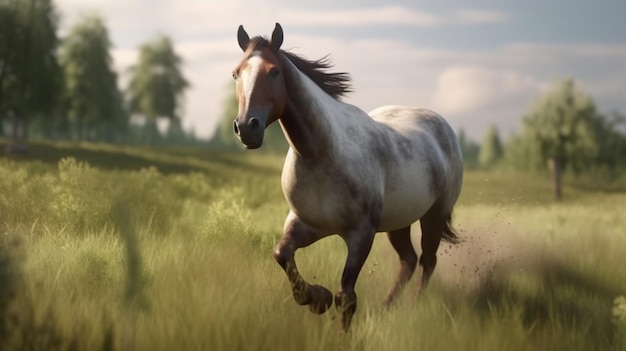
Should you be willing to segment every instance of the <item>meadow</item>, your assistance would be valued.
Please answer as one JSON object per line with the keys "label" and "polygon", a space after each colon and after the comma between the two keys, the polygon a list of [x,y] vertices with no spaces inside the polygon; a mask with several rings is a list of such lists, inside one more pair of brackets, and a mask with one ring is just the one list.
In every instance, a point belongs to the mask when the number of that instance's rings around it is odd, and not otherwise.
{"label": "meadow", "polygon": [[[283,156],[261,152],[215,152],[187,149],[147,149],[85,143],[35,142],[27,155],[0,156],[0,350],[495,350],[626,350],[626,182],[618,179],[610,192],[603,184],[566,182],[561,203],[553,200],[548,176],[500,172],[467,171],[454,222],[464,241],[455,246],[443,243],[430,289],[417,300],[414,278],[394,306],[386,310],[381,303],[395,277],[398,261],[384,234],[378,236],[356,286],[360,304],[351,331],[341,334],[334,308],[323,315],[314,315],[293,301],[288,281],[270,253],[281,236],[287,207],[280,190],[280,172]],[[347,250],[342,241],[332,236],[298,252],[297,258],[303,277],[336,291]],[[413,228],[414,243],[419,243],[419,227]]]}

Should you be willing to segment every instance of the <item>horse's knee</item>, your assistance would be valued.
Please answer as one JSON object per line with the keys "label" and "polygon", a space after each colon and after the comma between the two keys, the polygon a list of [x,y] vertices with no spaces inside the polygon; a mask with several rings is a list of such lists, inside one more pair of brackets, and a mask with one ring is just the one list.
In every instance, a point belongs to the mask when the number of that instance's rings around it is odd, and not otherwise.
{"label": "horse's knee", "polygon": [[281,267],[285,268],[287,264],[293,255],[293,250],[290,250],[285,243],[281,241],[274,249],[273,252],[273,256],[276,261]]}

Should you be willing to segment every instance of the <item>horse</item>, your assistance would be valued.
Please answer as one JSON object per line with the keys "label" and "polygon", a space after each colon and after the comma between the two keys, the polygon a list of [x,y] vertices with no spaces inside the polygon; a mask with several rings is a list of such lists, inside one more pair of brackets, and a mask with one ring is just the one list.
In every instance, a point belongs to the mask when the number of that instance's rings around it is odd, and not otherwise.
{"label": "horse", "polygon": [[329,56],[313,61],[281,49],[284,34],[280,24],[276,23],[270,39],[259,36],[250,38],[243,26],[239,26],[236,37],[244,55],[233,71],[239,113],[233,123],[234,133],[246,149],[256,149],[262,145],[265,128],[278,121],[289,145],[281,176],[282,190],[290,209],[285,221],[283,236],[273,251],[274,258],[286,273],[296,302],[319,314],[324,313],[333,303],[333,296],[327,288],[307,283],[298,270],[294,257],[296,250],[306,247],[327,236],[337,234],[345,241],[348,251],[339,289],[334,298],[335,304],[340,313],[341,330],[347,331],[357,308],[356,281],[371,248],[376,232],[385,232],[400,261],[400,270],[383,303],[388,307],[412,276],[418,263],[418,256],[413,247],[410,234],[411,225],[419,220],[422,232],[421,241],[422,254],[419,260],[418,294],[426,287],[436,265],[436,253],[442,239],[451,243],[458,243],[459,237],[451,225],[452,211],[461,191],[463,172],[461,150],[454,131],[440,115],[427,109],[398,106],[384,106],[367,113],[355,106],[341,101],[341,97],[351,91],[349,74],[345,73],[330,73]]}

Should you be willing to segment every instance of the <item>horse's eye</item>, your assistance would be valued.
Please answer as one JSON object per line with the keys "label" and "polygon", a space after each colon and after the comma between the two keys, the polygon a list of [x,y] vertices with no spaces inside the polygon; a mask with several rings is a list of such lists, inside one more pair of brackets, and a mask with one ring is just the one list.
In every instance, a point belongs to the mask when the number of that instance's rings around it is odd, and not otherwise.
{"label": "horse's eye", "polygon": [[235,80],[237,80],[238,76],[237,77],[237,73],[238,72],[234,71],[232,73],[232,78]]}
{"label": "horse's eye", "polygon": [[279,69],[277,67],[273,67],[269,72],[270,77],[275,78],[273,79],[278,78],[278,77],[280,73]]}

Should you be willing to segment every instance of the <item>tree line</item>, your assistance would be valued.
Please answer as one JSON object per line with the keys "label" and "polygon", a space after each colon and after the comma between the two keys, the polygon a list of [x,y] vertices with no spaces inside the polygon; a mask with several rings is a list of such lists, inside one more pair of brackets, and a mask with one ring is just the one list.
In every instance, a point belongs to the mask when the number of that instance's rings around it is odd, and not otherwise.
{"label": "tree line", "polygon": [[489,128],[480,144],[467,139],[463,130],[458,135],[464,154],[466,167],[483,169],[506,168],[530,172],[548,171],[552,175],[554,184],[554,195],[558,200],[561,196],[561,174],[567,174],[576,177],[585,176],[599,183],[609,180],[621,179],[626,171],[626,115],[616,112],[607,115],[599,112],[593,99],[570,77],[555,82],[547,92],[536,99],[521,118],[520,131],[503,142],[495,125]]}
{"label": "tree line", "polygon": [[[125,90],[120,89],[110,52],[113,46],[103,19],[96,14],[85,15],[62,38],[58,34],[59,15],[52,0],[0,0],[0,136],[9,136],[17,145],[31,136],[54,139],[92,140],[112,142],[157,144],[162,142],[194,144],[196,139],[181,128],[181,118],[184,93],[190,86],[181,69],[183,63],[170,38],[163,35],[140,45],[137,62],[129,70],[129,82]],[[467,167],[488,169],[506,167],[527,171],[550,171],[555,180],[555,195],[560,196],[560,174],[600,176],[604,179],[619,177],[626,169],[626,116],[620,113],[601,114],[592,98],[571,77],[556,82],[546,93],[537,98],[521,118],[520,131],[503,141],[495,127],[489,128],[481,143],[470,140],[461,129],[458,134]],[[233,87],[225,103],[224,113],[216,132],[209,145],[218,149],[241,149],[232,133],[232,122],[238,111]],[[277,123],[267,130],[264,149],[283,151],[288,147],[279,127]],[[158,132],[157,123],[159,119],[167,120],[169,125],[166,136]]]}
{"label": "tree line", "polygon": [[[182,98],[189,84],[181,71],[182,59],[174,50],[173,44],[169,37],[162,35],[139,46],[138,62],[129,69],[130,82],[124,91],[120,90],[111,55],[112,43],[103,19],[97,14],[84,15],[62,39],[58,34],[59,15],[52,0],[0,0],[0,136],[10,137],[14,143],[24,142],[30,135],[54,139],[89,140],[155,144],[164,139],[181,142],[191,142],[194,138],[183,131],[181,125]],[[168,134],[162,137],[156,128],[158,119],[169,120]],[[137,119],[140,123],[130,123],[131,117]]]}
{"label": "tree line", "polygon": [[[557,80],[542,96],[537,98],[521,118],[520,132],[503,141],[496,126],[489,127],[481,142],[472,141],[461,128],[457,133],[463,153],[465,168],[489,170],[500,168],[506,168],[529,172],[550,172],[554,178],[555,197],[561,198],[561,173],[570,174],[575,177],[582,176],[592,176],[599,182],[616,179],[626,173],[626,115],[615,112],[609,115],[604,115],[599,112],[592,97],[586,93],[572,78]],[[211,142],[212,146],[223,149],[240,149],[232,130],[232,121],[237,114],[237,101],[232,87],[232,92],[225,102],[221,121]],[[264,148],[276,151],[285,151],[288,145],[278,125],[271,125],[264,138]]]}

